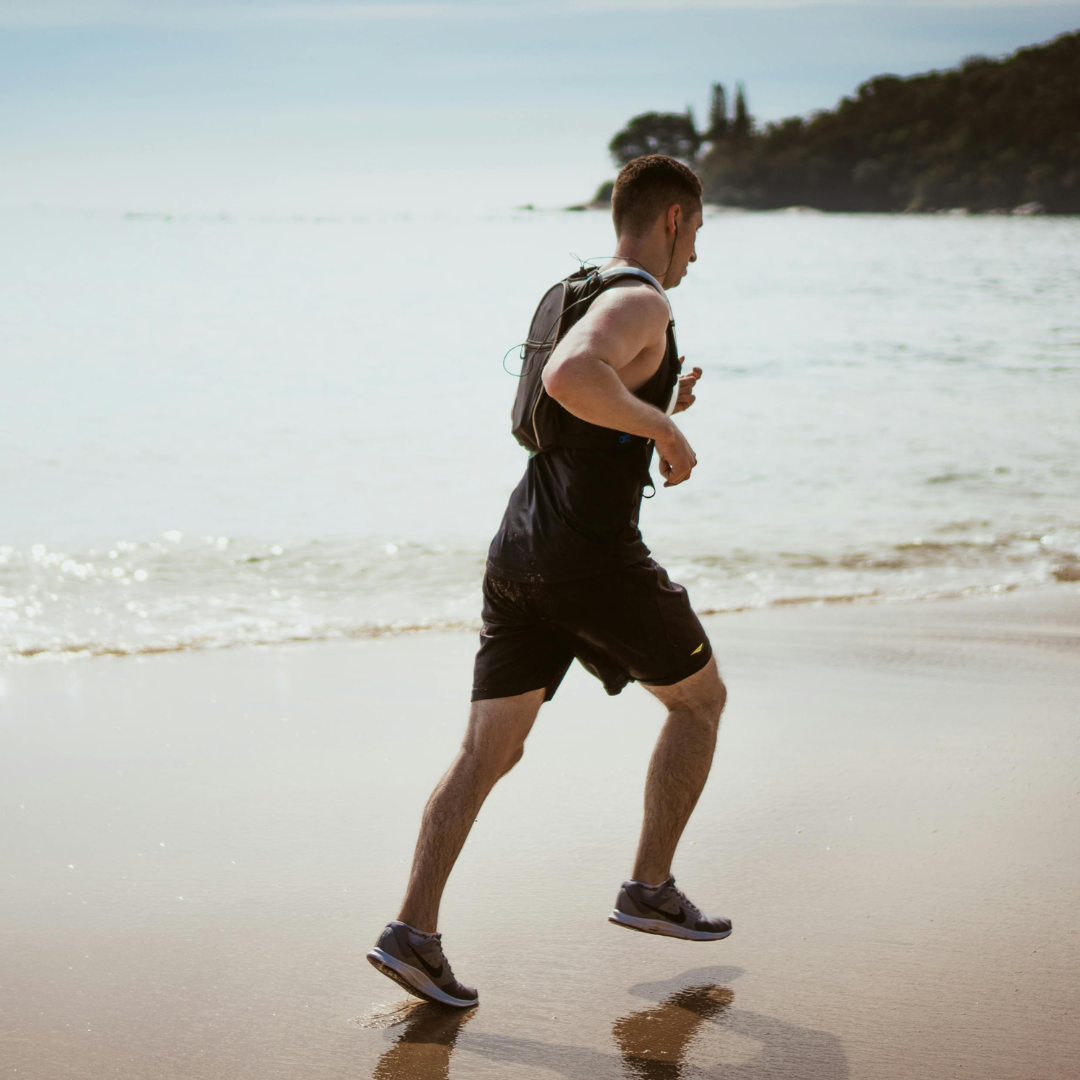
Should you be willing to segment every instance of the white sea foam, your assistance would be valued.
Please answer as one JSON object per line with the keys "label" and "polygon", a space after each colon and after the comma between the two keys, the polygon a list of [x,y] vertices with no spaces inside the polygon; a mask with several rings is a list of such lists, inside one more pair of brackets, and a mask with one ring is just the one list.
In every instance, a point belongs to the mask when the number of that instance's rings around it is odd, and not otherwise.
{"label": "white sea foam", "polygon": [[[476,627],[484,552],[433,548],[404,542],[379,545],[342,539],[318,541],[287,549],[260,541],[207,537],[200,541],[129,543],[71,554],[36,545],[29,552],[5,549],[0,570],[0,646],[9,656],[22,658],[141,654],[196,648],[371,636],[420,630]],[[699,612],[730,612],[778,604],[867,600],[912,600],[1080,580],[1080,528],[991,536],[969,526],[946,526],[936,537],[842,553],[734,550],[719,554],[666,558],[670,574],[688,588]]]}

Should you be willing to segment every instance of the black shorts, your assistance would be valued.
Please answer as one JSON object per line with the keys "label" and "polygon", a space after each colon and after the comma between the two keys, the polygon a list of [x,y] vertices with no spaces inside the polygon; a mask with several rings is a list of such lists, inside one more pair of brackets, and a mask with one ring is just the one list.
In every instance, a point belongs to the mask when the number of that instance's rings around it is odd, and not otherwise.
{"label": "black shorts", "polygon": [[650,558],[627,567],[596,577],[557,583],[523,583],[486,575],[483,584],[483,626],[475,662],[472,700],[508,697],[544,687],[546,701],[552,698],[575,656],[587,670],[602,681],[608,694],[617,694],[632,680],[660,686],[676,684],[704,667],[712,655],[711,646],[682,586],[671,582],[665,570]]}

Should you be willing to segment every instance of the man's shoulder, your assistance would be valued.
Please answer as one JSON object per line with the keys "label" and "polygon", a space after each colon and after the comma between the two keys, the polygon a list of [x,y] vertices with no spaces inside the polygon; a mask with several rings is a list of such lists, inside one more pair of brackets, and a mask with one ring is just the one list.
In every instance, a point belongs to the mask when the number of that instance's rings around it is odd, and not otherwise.
{"label": "man's shoulder", "polygon": [[592,306],[598,312],[645,323],[667,326],[670,316],[670,309],[666,298],[651,285],[639,279],[628,277],[613,282],[602,291]]}

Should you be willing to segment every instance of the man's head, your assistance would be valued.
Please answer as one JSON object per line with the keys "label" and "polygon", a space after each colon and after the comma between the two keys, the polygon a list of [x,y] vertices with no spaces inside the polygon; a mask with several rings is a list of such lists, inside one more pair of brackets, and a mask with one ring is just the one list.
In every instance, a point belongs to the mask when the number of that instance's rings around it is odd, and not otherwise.
{"label": "man's head", "polygon": [[[657,248],[651,269],[663,282],[666,288],[674,287],[684,277],[688,263],[696,260],[694,243],[702,218],[702,185],[695,173],[683,163],[665,155],[653,154],[633,159],[621,169],[616,179],[612,195],[612,214],[620,249],[626,246]],[[659,263],[661,245],[665,254]]]}

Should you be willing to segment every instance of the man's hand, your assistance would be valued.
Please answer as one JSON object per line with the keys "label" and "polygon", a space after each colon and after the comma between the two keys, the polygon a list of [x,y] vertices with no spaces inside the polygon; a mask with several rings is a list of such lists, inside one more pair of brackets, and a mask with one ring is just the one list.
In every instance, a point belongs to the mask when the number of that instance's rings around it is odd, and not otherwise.
{"label": "man's hand", "polygon": [[[681,376],[678,381],[678,393],[676,405],[673,411],[673,415],[684,411],[692,405],[696,399],[694,392],[697,381],[702,377],[702,369],[695,366],[689,374]],[[681,357],[680,361],[685,359]]]}
{"label": "man's hand", "polygon": [[660,471],[665,479],[664,487],[674,486],[688,479],[697,463],[696,455],[684,436],[670,420],[664,433],[656,437],[655,444],[660,460]]}

